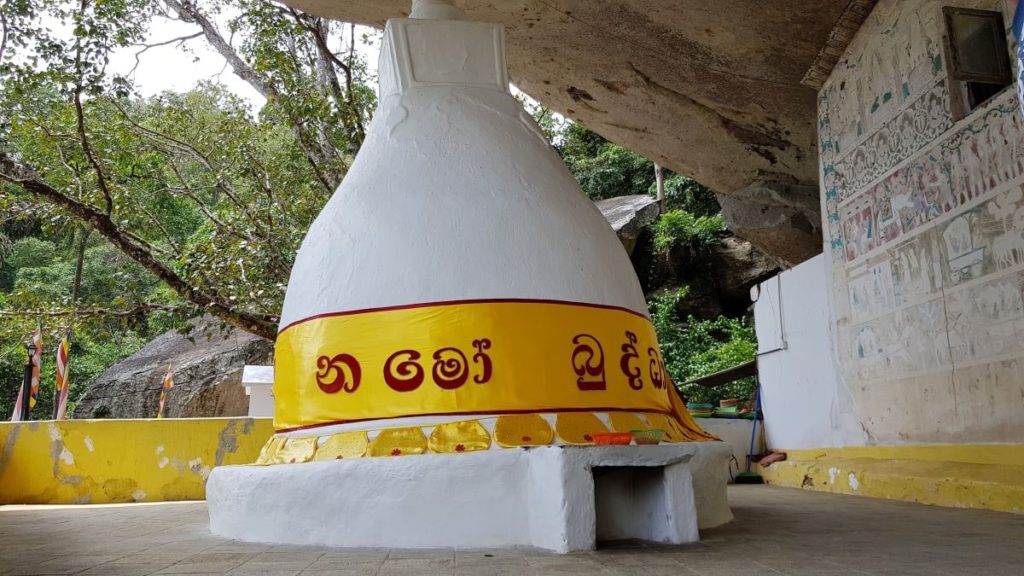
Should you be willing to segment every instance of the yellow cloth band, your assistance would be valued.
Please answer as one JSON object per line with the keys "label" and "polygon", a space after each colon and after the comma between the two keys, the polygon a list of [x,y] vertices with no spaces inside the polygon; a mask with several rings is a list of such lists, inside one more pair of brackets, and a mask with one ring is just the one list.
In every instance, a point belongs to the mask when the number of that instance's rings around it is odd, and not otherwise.
{"label": "yellow cloth band", "polygon": [[561,302],[525,300],[492,300],[455,302],[319,316],[287,325],[278,335],[275,357],[275,428],[280,431],[338,423],[421,415],[465,415],[587,411],[591,412],[634,411],[673,414],[672,391],[650,320],[626,309]]}

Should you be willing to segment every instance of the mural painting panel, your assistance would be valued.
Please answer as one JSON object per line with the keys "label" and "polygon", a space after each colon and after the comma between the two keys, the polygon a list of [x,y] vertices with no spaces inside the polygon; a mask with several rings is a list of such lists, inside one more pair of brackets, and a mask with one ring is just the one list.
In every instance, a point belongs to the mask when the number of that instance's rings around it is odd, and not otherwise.
{"label": "mural painting panel", "polygon": [[851,310],[854,323],[860,323],[871,318],[889,313],[893,310],[894,306],[893,276],[891,264],[887,256],[875,259],[876,263],[868,265],[862,273],[855,275],[851,272],[848,284]]}
{"label": "mural painting panel", "polygon": [[883,175],[895,166],[929,144],[952,126],[948,96],[944,81],[940,81],[928,92],[897,116],[882,126],[853,151],[835,163],[837,185],[846,192],[848,197]]}
{"label": "mural painting panel", "polygon": [[995,195],[992,199],[960,214],[939,226],[945,282],[946,286],[957,286],[996,273],[1024,266],[1024,190],[1018,185]]}
{"label": "mural painting panel", "polygon": [[954,292],[948,297],[949,336],[952,358],[956,364],[974,363],[980,361],[1024,353],[1024,273],[1018,272],[997,278],[967,289]]}
{"label": "mural painting panel", "polygon": [[895,246],[889,251],[892,273],[894,306],[903,306],[934,295],[942,288],[942,269],[933,229],[921,234]]}
{"label": "mural painting panel", "polygon": [[1019,107],[1012,93],[1008,92],[1008,97],[1001,97],[998,104],[991,107],[982,116],[941,143],[939,153],[951,167],[950,174],[952,185],[955,191],[957,204],[964,204],[1024,175],[1024,145]]}
{"label": "mural painting panel", "polygon": [[847,262],[853,261],[874,249],[876,242],[875,222],[873,214],[873,199],[871,195],[865,194],[854,201],[841,208],[841,219],[846,257]]}
{"label": "mural painting panel", "polygon": [[856,379],[862,382],[893,380],[923,374],[941,372],[949,369],[951,364],[945,329],[946,323],[944,302],[940,297],[929,301],[902,309],[894,313],[854,327],[855,336],[853,353]]}
{"label": "mural painting panel", "polygon": [[[877,132],[910,103],[921,100],[945,75],[942,56],[939,15],[933,2],[926,0],[906,0],[899,2],[879,2],[868,21],[881,29],[874,34],[858,36],[845,57],[839,62],[823,92],[827,97],[821,111],[832,119],[837,154],[840,158],[854,151],[869,152],[879,146],[860,141]],[[928,142],[920,132],[909,139],[894,124],[882,139],[897,133],[896,142],[888,148],[914,151]],[[888,163],[862,181],[860,168],[877,169],[872,165],[858,161],[858,168],[852,169],[858,176],[858,181],[850,183],[850,187],[856,189],[896,164]],[[939,104],[944,95],[939,91],[939,101],[921,101],[922,109]],[[948,103],[935,109],[936,116],[940,108],[948,110]],[[906,158],[909,152],[902,152],[902,158]],[[895,157],[901,154],[888,154]]]}

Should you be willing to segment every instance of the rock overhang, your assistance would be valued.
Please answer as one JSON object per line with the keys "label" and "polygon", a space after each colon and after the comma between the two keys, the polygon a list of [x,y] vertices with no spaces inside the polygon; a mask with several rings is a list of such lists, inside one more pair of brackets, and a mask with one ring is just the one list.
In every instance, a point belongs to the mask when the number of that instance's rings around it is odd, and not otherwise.
{"label": "rock overhang", "polygon": [[[691,176],[721,195],[737,197],[725,207],[725,218],[737,234],[792,265],[821,252],[820,210],[817,202],[807,202],[806,190],[817,190],[816,89],[801,82],[815,67],[821,76],[821,55],[827,53],[840,23],[848,24],[852,5],[869,4],[858,0],[824,0],[813,4],[773,1],[726,0],[710,3],[700,0],[600,0],[520,0],[513,2],[455,1],[471,20],[504,23],[508,42],[508,62],[511,80],[528,95],[604,136],[676,172]],[[288,4],[317,15],[378,26],[393,17],[408,16],[410,0],[284,0]],[[767,207],[770,217],[760,224],[750,215]],[[786,198],[796,190],[801,198]],[[757,197],[753,205],[744,199]]]}

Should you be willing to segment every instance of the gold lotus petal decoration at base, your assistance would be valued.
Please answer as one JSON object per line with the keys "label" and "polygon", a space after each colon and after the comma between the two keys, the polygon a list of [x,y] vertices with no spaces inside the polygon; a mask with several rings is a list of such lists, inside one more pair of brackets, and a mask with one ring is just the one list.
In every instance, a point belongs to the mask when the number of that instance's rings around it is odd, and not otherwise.
{"label": "gold lotus petal decoration at base", "polygon": [[494,427],[494,441],[503,448],[512,448],[522,446],[538,446],[550,444],[554,438],[554,431],[545,419],[539,414],[513,414],[498,417]]}
{"label": "gold lotus petal decoration at base", "polygon": [[287,438],[282,446],[274,455],[273,463],[278,464],[287,464],[307,462],[312,459],[316,450],[317,437],[306,437],[304,438]]}
{"label": "gold lotus petal decoration at base", "polygon": [[[440,454],[453,454],[490,449],[492,442],[503,448],[550,445],[554,441],[556,432],[561,443],[572,445],[593,445],[593,433],[613,431],[626,433],[635,430],[658,429],[666,431],[662,441],[668,443],[712,441],[719,438],[701,429],[680,402],[673,402],[674,414],[643,412],[606,412],[607,426],[598,413],[566,412],[554,414],[556,424],[553,428],[543,414],[535,413],[501,415],[494,419],[493,439],[480,419],[446,423],[435,426],[381,429],[371,443],[367,438],[373,431],[344,432],[321,438],[288,438],[281,436],[272,437],[263,447],[255,465],[283,464],[356,458],[370,456],[418,455],[428,451]],[[425,432],[432,429],[429,440]]]}
{"label": "gold lotus petal decoration at base", "polygon": [[648,427],[644,421],[636,414],[627,412],[609,412],[608,416],[611,427],[614,432],[627,433],[637,429],[647,429]]}
{"label": "gold lotus petal decoration at base", "polygon": [[428,442],[430,451],[436,453],[456,453],[469,452],[489,449],[491,444],[490,435],[480,422],[476,420],[445,423],[436,426],[430,436]]}
{"label": "gold lotus petal decoration at base", "polygon": [[367,452],[368,456],[395,456],[423,454],[427,449],[427,441],[421,429],[417,428],[397,428],[381,430],[377,436],[370,442]]}
{"label": "gold lotus petal decoration at base", "polygon": [[608,428],[598,417],[591,413],[559,413],[556,417],[556,430],[559,437],[564,443],[578,445],[590,445],[594,443],[592,434],[608,432]]}
{"label": "gold lotus petal decoration at base", "polygon": [[369,443],[366,433],[361,431],[335,434],[329,437],[318,440],[316,453],[314,457],[315,461],[334,460],[363,457],[367,450]]}
{"label": "gold lotus petal decoration at base", "polygon": [[269,465],[274,463],[276,454],[285,443],[285,438],[278,436],[272,436],[264,445],[261,450],[260,454],[256,461],[256,465]]}

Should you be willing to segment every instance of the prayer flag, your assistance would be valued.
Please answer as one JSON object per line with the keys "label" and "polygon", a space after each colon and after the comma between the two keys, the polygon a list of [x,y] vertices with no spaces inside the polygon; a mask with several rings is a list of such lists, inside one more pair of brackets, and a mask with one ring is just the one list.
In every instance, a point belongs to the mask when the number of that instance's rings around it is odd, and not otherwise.
{"label": "prayer flag", "polygon": [[29,413],[34,408],[37,402],[38,398],[40,383],[41,361],[43,345],[41,332],[42,328],[41,322],[34,333],[32,339],[35,349],[32,360],[32,369],[29,404]]}
{"label": "prayer flag", "polygon": [[167,394],[173,387],[173,375],[172,366],[169,364],[162,383],[158,409],[156,418],[163,418],[163,415]]}
{"label": "prayer flag", "polygon": [[56,386],[58,397],[58,401],[56,415],[56,419],[60,420],[65,418],[69,391],[68,370],[68,337],[62,338],[58,347],[56,358]]}
{"label": "prayer flag", "polygon": [[29,393],[28,398],[25,398],[25,388],[23,385],[19,386],[19,390],[11,420],[13,422],[17,422],[22,420],[22,413],[25,402],[28,402],[29,412],[36,403],[38,395],[40,369],[42,349],[41,323],[32,335],[32,344],[35,347],[31,357],[27,359],[31,365],[31,372]]}

